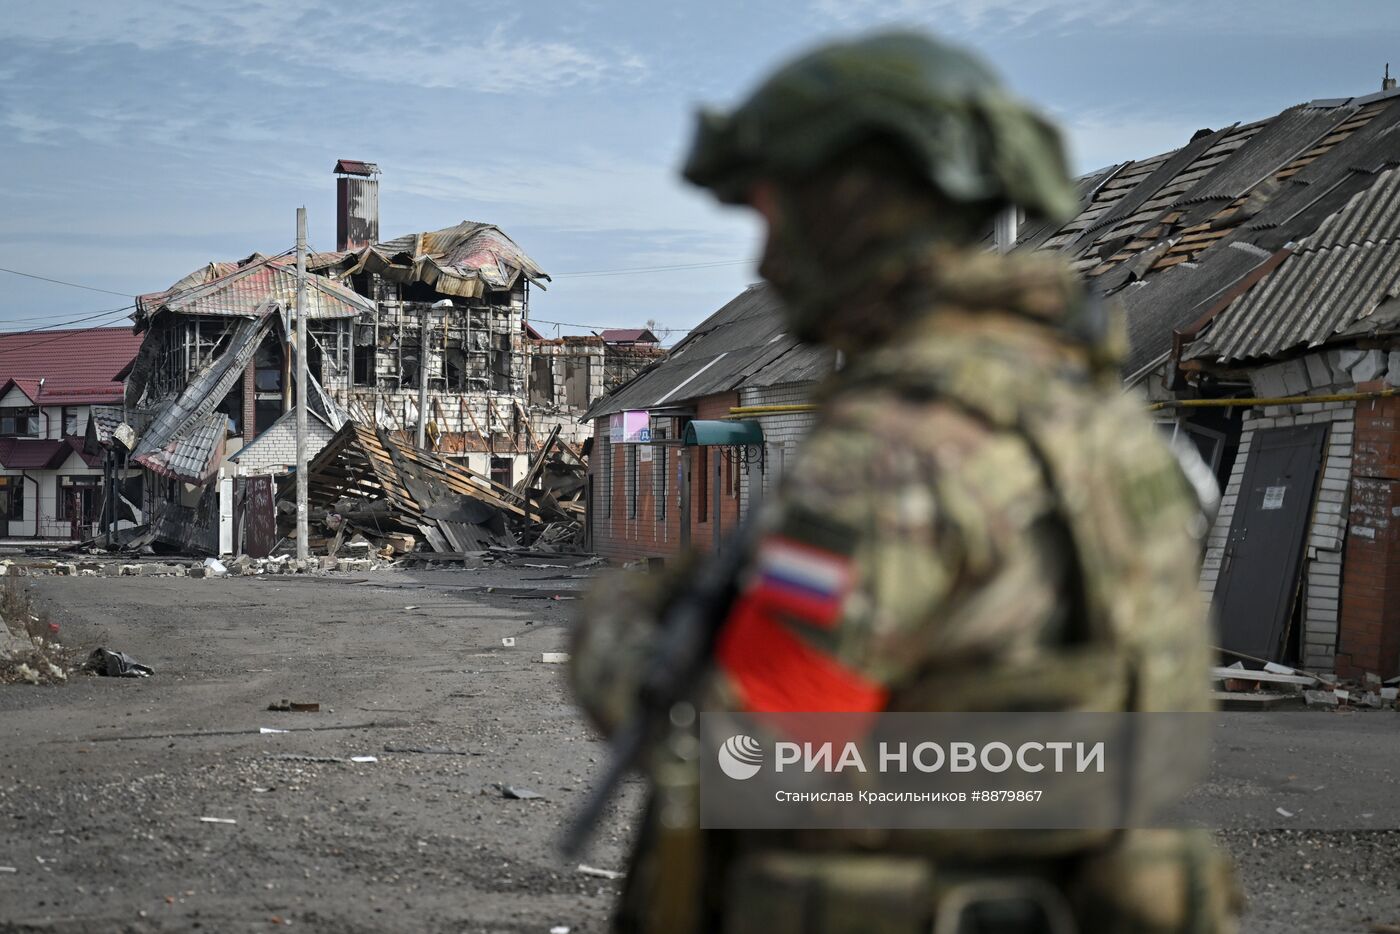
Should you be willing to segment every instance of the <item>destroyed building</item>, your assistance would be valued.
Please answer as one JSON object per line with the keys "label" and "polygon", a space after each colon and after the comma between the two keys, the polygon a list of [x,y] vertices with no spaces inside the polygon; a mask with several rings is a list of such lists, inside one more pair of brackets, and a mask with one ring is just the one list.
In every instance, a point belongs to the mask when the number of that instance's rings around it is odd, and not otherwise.
{"label": "destroyed building", "polygon": [[1221,646],[1231,652],[1348,676],[1400,674],[1400,399],[1393,398],[1400,374],[1400,94],[1390,87],[1374,95],[1311,101],[1268,118],[1198,132],[1178,150],[1102,169],[1083,179],[1084,210],[1064,227],[1038,226],[1019,231],[1018,247],[1062,250],[1097,291],[1122,304],[1131,341],[1124,381],[1144,392],[1166,431],[1192,441],[1220,478],[1225,498],[1210,535],[1201,578],[1202,593],[1214,606]]}
{"label": "destroyed building", "polygon": [[830,350],[801,344],[789,335],[772,289],[756,284],[722,307],[673,347],[663,362],[643,371],[595,404],[585,417],[593,422],[594,443],[589,463],[586,541],[590,551],[615,559],[669,556],[688,546],[712,550],[773,484],[814,418],[807,403],[814,384],[830,371],[835,356]]}
{"label": "destroyed building", "polygon": [[0,538],[81,539],[91,535],[99,523],[106,496],[102,449],[86,445],[90,424],[122,402],[122,374],[135,355],[140,342],[128,328],[101,327],[66,331],[41,331],[0,335]]}
{"label": "destroyed building", "polygon": [[[590,355],[540,348],[547,365],[535,364],[536,344],[528,327],[530,291],[550,278],[508,235],[492,224],[471,222],[383,241],[378,240],[378,168],[371,163],[337,162],[338,249],[308,255],[308,400],[312,458],[348,422],[377,428],[394,444],[417,446],[507,489],[525,479],[533,455],[551,434],[570,446],[585,441],[589,430],[577,417],[603,391],[609,367],[606,341]],[[236,551],[235,530],[240,526],[234,484],[246,477],[285,474],[294,463],[293,377],[296,270],[293,255],[254,255],[234,263],[211,263],[161,292],[140,296],[134,318],[144,340],[125,387],[126,417],[134,435],[132,461],[160,479],[147,488],[147,518],[157,538],[174,545],[210,552]]]}

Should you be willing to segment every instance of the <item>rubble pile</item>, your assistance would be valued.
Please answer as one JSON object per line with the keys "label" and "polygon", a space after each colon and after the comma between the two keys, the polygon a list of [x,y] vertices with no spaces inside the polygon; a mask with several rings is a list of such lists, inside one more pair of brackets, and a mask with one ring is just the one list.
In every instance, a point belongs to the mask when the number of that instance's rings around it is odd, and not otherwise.
{"label": "rubble pile", "polygon": [[0,683],[56,684],[66,681],[68,673],[74,666],[72,654],[58,639],[58,625],[34,610],[27,589],[13,579],[7,579],[0,593]]}
{"label": "rubble pile", "polygon": [[[581,452],[559,441],[556,427],[534,457],[528,474],[513,488],[470,470],[465,463],[393,441],[385,431],[348,421],[308,466],[308,518],[317,534],[310,542],[313,551],[328,558],[376,556],[385,559],[425,550],[445,555],[463,555],[492,549],[528,547],[546,551],[569,550],[578,546],[582,532],[585,461]],[[279,534],[289,541],[295,534],[294,483],[285,483],[278,504]]]}
{"label": "rubble pile", "polygon": [[1308,672],[1271,662],[1258,669],[1246,668],[1243,662],[1236,662],[1229,666],[1212,668],[1212,678],[1221,688],[1214,693],[1220,708],[1227,710],[1266,710],[1299,705],[1319,709],[1383,709],[1400,710],[1400,677],[1384,681],[1377,675],[1368,674],[1360,681],[1338,679],[1329,675]]}

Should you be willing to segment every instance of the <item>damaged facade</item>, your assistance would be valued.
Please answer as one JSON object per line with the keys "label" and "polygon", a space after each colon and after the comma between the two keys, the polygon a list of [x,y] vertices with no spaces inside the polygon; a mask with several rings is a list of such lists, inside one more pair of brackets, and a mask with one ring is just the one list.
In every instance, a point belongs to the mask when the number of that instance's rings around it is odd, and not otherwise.
{"label": "damaged facade", "polygon": [[[394,444],[422,447],[506,488],[522,481],[530,468],[530,458],[557,427],[559,441],[576,446],[588,437],[577,416],[604,390],[609,363],[606,342],[586,354],[529,336],[530,289],[550,279],[516,243],[495,225],[466,221],[453,227],[378,241],[378,168],[344,159],[336,165],[339,240],[336,251],[308,255],[308,344],[310,457],[350,422],[379,429]],[[160,479],[149,485],[146,502],[155,537],[177,546],[220,553],[238,549],[235,482],[245,477],[284,474],[294,465],[293,365],[296,276],[294,256],[253,256],[235,263],[211,263],[162,292],[139,297],[135,319],[144,341],[127,383],[125,399],[133,441],[132,460]]]}
{"label": "damaged facade", "polygon": [[1221,647],[1232,652],[1350,676],[1400,674],[1400,402],[1390,396],[1400,376],[1400,98],[1390,89],[1367,97],[1312,101],[1263,120],[1199,132],[1176,151],[1107,168],[1083,179],[1085,208],[1070,225],[1021,230],[1018,246],[1065,251],[1090,284],[1125,308],[1130,345],[1124,380],[1146,392],[1167,431],[1192,440],[1220,480],[1225,493],[1204,560],[1200,589],[1214,605]]}

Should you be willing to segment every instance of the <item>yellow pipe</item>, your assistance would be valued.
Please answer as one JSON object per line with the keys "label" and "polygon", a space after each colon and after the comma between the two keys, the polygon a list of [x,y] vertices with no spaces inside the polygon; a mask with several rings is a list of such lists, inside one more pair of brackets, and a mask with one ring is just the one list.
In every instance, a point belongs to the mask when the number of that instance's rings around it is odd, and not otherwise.
{"label": "yellow pipe", "polygon": [[749,406],[730,407],[729,415],[739,417],[808,412],[816,411],[818,406],[814,404],[789,404],[785,405]]}
{"label": "yellow pipe", "polygon": [[[1318,403],[1363,401],[1400,395],[1400,389],[1387,389],[1372,391],[1306,396],[1263,397],[1169,400],[1150,404],[1147,411],[1158,411],[1168,408],[1200,408],[1295,405]],[[790,404],[780,405],[730,407],[729,417],[738,418],[809,412],[816,411],[819,407],[814,404]]]}
{"label": "yellow pipe", "polygon": [[1221,407],[1295,405],[1313,403],[1361,401],[1394,396],[1400,393],[1400,389],[1387,389],[1374,391],[1305,396],[1170,400],[1152,404],[1148,407],[1148,411],[1157,411],[1167,408],[1198,408]]}

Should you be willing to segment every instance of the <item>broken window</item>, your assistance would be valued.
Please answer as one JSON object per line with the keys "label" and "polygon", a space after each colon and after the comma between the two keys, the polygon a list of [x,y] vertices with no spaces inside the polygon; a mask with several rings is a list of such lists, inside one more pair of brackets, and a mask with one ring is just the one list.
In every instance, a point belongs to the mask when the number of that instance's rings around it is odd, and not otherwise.
{"label": "broken window", "polygon": [[571,357],[565,359],[565,378],[566,404],[572,408],[586,409],[590,402],[591,362],[589,356]]}
{"label": "broken window", "polygon": [[280,345],[274,340],[267,339],[258,349],[255,355],[255,384],[257,392],[281,393],[283,389],[283,356]]}
{"label": "broken window", "polygon": [[555,395],[553,375],[553,358],[549,355],[541,354],[533,358],[531,379],[530,398],[532,403],[539,404],[552,405],[555,400]]}
{"label": "broken window", "polygon": [[39,437],[39,414],[38,407],[30,407],[6,407],[0,408],[0,436],[7,437]]}
{"label": "broken window", "polygon": [[491,479],[500,485],[508,487],[512,486],[512,478],[513,458],[492,456],[491,461]]}
{"label": "broken window", "polygon": [[353,340],[352,383],[357,386],[375,386],[377,373],[376,362],[375,331],[373,324],[355,324],[353,331]]}
{"label": "broken window", "polygon": [[462,392],[469,390],[468,376],[469,362],[468,355],[463,350],[455,348],[447,348],[444,353],[444,363],[447,391]]}

